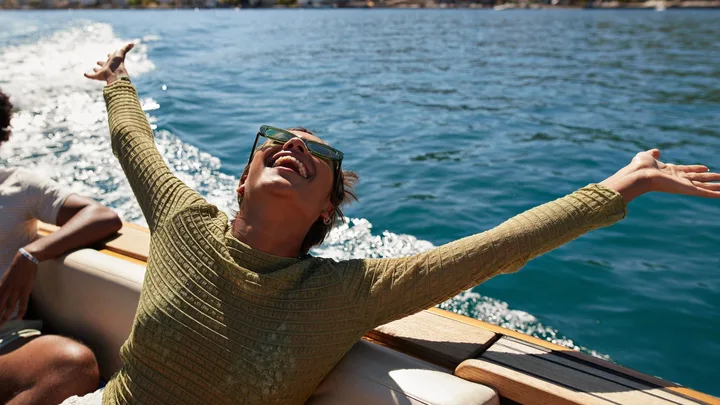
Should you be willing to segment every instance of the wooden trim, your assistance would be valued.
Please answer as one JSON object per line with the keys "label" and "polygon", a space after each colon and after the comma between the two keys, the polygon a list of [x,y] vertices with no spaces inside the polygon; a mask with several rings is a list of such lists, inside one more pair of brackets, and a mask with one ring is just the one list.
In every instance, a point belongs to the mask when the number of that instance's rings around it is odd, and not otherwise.
{"label": "wooden trim", "polygon": [[684,387],[680,386],[673,386],[671,387],[665,387],[665,389],[690,398],[712,405],[720,405],[720,398],[715,397],[710,395]]}
{"label": "wooden trim", "polygon": [[384,340],[377,340],[372,336],[370,331],[368,334],[364,335],[361,339],[371,343],[399,352],[422,361],[424,361],[445,369],[452,374],[455,367],[448,367],[441,364],[436,363],[430,360],[423,354],[418,355],[417,352],[405,352],[400,350],[395,346],[391,344]]}
{"label": "wooden trim", "polygon": [[460,320],[477,327],[492,331],[503,335],[513,337],[542,347],[560,352],[564,355],[569,356],[584,361],[596,364],[633,377],[637,378],[652,384],[664,387],[664,389],[711,405],[720,405],[720,399],[716,397],[681,386],[677,384],[624,367],[617,364],[594,357],[572,349],[568,348],[537,338],[482,321],[437,308],[432,308],[428,310],[439,315]]}
{"label": "wooden trim", "polygon": [[121,259],[132,263],[140,265],[144,267],[147,266],[147,262],[136,259],[120,253],[115,252],[109,249],[100,249],[102,250],[97,250],[101,253]]}
{"label": "wooden trim", "polygon": [[[115,234],[97,246],[99,250],[107,250],[123,256],[134,259],[140,262],[144,265],[147,263],[149,253],[150,235],[147,228],[124,222],[122,228]],[[57,226],[39,222],[38,231],[40,235],[45,236],[59,229]]]}
{"label": "wooden trim", "polygon": [[[462,362],[455,371],[455,375],[466,380],[488,386],[496,390],[502,399],[507,399],[520,404],[547,405],[611,405],[612,403],[599,398],[595,398],[585,393],[570,392],[565,395],[560,395],[558,391],[562,389],[549,382],[526,376],[522,373],[497,364],[480,359],[472,359]],[[524,381],[524,383],[517,382]]]}
{"label": "wooden trim", "polygon": [[105,242],[105,248],[114,252],[125,255],[144,262],[147,262],[149,254],[150,238],[149,233],[140,231],[132,227],[126,227],[124,226],[115,238]]}
{"label": "wooden trim", "polygon": [[366,336],[390,348],[448,369],[452,371],[463,361],[474,357],[488,348],[499,336],[493,332],[464,323],[452,318],[445,317],[428,311],[421,312],[378,327],[368,332]]}
{"label": "wooden trim", "polygon": [[[659,385],[649,382],[645,379],[626,374],[607,367],[603,364],[590,363],[570,356],[566,356],[564,352],[549,350],[515,338],[505,337],[498,344],[498,350],[489,350],[482,356],[489,360],[504,362],[508,360],[507,352],[518,354],[525,359],[533,358],[538,359],[545,363],[546,367],[541,368],[542,372],[538,374],[538,378],[548,378],[550,373],[544,370],[548,368],[571,370],[567,382],[572,383],[583,378],[595,382],[580,384],[592,388],[596,388],[602,395],[608,396],[615,392],[625,392],[623,396],[627,397],[637,392],[649,394],[651,396],[643,400],[630,400],[629,403],[643,403],[672,401],[672,403],[686,403],[697,404],[697,400],[669,391],[664,388],[671,383],[664,381]],[[620,390],[610,390],[604,395],[600,386],[607,386],[608,384],[617,385]],[[510,363],[517,362],[518,356],[510,356]],[[560,378],[564,379],[561,373]]]}
{"label": "wooden trim", "polygon": [[54,225],[49,224],[38,221],[38,234],[42,236],[46,236],[51,233],[59,229],[59,227]]}
{"label": "wooden trim", "polygon": [[667,384],[657,385],[601,366],[565,356],[560,352],[544,348],[525,341],[509,337],[502,337],[477,359],[463,362],[456,371],[455,375],[496,388],[502,396],[521,403],[537,403],[537,398],[541,398],[548,403],[606,403],[617,404],[694,405],[700,403],[697,399],[687,397],[664,389]]}
{"label": "wooden trim", "polygon": [[513,337],[533,343],[540,346],[553,350],[558,350],[575,351],[573,350],[532,336],[531,336],[505,328],[459,314],[437,308],[430,308],[429,311],[438,315],[457,320],[464,323],[480,328],[504,335]]}
{"label": "wooden trim", "polygon": [[150,233],[148,228],[142,226],[127,222],[123,222],[123,226],[126,227],[141,231],[148,234]]}

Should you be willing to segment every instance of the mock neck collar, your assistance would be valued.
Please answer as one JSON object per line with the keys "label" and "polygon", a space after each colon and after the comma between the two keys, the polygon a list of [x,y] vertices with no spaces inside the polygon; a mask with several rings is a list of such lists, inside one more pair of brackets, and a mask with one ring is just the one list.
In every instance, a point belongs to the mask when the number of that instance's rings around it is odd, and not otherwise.
{"label": "mock neck collar", "polygon": [[291,258],[278,256],[260,251],[249,246],[232,235],[231,227],[226,234],[226,241],[230,256],[232,257],[237,264],[250,270],[260,273],[275,271],[295,264],[304,259],[312,256],[306,254],[297,258]]}

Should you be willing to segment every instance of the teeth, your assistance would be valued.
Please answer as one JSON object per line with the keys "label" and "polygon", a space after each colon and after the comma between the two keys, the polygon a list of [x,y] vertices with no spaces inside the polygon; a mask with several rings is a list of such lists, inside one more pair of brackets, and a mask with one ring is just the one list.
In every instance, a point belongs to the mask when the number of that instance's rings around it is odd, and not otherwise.
{"label": "teeth", "polygon": [[284,162],[290,162],[294,164],[297,168],[302,178],[307,178],[307,171],[305,165],[297,159],[291,156],[284,156],[279,158],[274,162],[273,167],[277,167]]}

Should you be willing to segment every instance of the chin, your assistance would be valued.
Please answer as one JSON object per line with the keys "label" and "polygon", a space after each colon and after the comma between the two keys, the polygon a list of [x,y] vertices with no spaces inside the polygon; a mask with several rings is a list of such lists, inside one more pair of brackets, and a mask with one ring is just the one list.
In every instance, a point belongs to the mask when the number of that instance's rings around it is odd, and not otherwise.
{"label": "chin", "polygon": [[265,178],[255,187],[254,194],[261,194],[270,197],[285,200],[299,200],[299,194],[294,183],[293,185],[292,179],[288,179],[281,175],[275,175],[273,176],[269,176]]}

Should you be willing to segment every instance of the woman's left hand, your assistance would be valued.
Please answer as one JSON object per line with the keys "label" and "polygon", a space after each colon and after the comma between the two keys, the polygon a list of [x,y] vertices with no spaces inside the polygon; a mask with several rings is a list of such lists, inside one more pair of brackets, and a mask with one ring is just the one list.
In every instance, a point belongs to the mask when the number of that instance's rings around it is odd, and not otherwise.
{"label": "woman's left hand", "polygon": [[711,198],[720,198],[720,183],[714,183],[720,180],[720,173],[709,172],[707,167],[703,165],[678,165],[660,162],[660,152],[657,148],[644,152],[640,152],[635,156],[630,164],[599,184],[617,190],[627,203],[639,195],[649,192],[659,192],[697,196]]}

